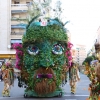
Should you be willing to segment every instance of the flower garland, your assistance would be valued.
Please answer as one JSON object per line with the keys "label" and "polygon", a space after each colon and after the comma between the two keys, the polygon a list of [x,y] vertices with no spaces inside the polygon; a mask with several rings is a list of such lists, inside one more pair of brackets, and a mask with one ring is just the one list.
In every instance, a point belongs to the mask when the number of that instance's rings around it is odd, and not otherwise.
{"label": "flower garland", "polygon": [[22,47],[23,49],[22,44],[16,43],[15,44],[14,43],[12,47],[16,50],[16,68],[21,69],[23,62],[22,63],[23,57],[23,51]]}
{"label": "flower garland", "polygon": [[71,66],[71,62],[72,58],[71,49],[73,45],[71,42],[68,42],[67,44],[67,48],[66,55],[68,59],[68,66],[70,67]]}

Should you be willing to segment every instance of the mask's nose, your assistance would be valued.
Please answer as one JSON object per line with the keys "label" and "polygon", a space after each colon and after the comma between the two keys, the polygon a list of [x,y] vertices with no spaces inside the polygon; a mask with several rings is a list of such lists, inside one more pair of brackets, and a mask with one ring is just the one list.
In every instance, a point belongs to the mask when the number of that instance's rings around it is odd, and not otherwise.
{"label": "mask's nose", "polygon": [[53,63],[52,59],[48,58],[44,59],[46,58],[42,59],[41,58],[40,65],[40,66],[47,67],[48,67],[53,64]]}
{"label": "mask's nose", "polygon": [[52,53],[52,47],[50,42],[46,40],[45,41],[41,43],[41,47],[40,60],[40,66],[48,67],[53,64]]}

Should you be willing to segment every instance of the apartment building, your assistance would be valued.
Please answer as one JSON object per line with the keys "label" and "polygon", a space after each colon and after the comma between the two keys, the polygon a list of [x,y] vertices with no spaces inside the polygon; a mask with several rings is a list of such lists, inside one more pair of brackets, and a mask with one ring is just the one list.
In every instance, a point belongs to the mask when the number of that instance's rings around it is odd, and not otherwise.
{"label": "apartment building", "polygon": [[[10,57],[14,59],[15,59],[15,54],[16,52],[13,48],[12,50],[12,45],[15,43],[22,43],[22,37],[25,32],[25,30],[27,22],[27,18],[29,13],[28,12],[29,6],[33,0],[0,0],[0,60],[4,59],[8,59]],[[71,35],[69,31],[68,33],[69,39],[70,40]],[[38,0],[39,2],[42,1],[46,1],[44,0]],[[50,13],[46,13],[46,17],[48,14]],[[49,9],[50,9],[48,6],[47,12],[48,10]]]}
{"label": "apartment building", "polygon": [[100,25],[97,31],[97,35],[96,42],[100,44]]}
{"label": "apartment building", "polygon": [[100,25],[97,31],[97,35],[96,33],[97,37],[94,44],[95,50],[95,57],[96,55],[99,59],[100,61]]}
{"label": "apartment building", "polygon": [[15,52],[16,54],[15,50],[12,49],[13,42],[14,43],[22,43],[22,39],[21,41],[23,35],[25,31],[25,29],[27,22],[28,5],[31,1],[32,0],[0,0],[0,59],[9,58],[9,57],[14,58],[15,58]]}
{"label": "apartment building", "polygon": [[86,50],[86,46],[85,45],[81,45],[77,44],[75,48],[75,54],[74,58],[75,56],[75,61],[80,65],[82,65],[82,63],[85,59],[87,56]]}
{"label": "apartment building", "polygon": [[22,40],[21,40],[24,33],[25,33],[25,29],[27,24],[27,19],[28,5],[30,2],[30,0],[12,0],[11,7],[11,29],[10,40],[10,44],[12,48],[13,43],[22,43]]}

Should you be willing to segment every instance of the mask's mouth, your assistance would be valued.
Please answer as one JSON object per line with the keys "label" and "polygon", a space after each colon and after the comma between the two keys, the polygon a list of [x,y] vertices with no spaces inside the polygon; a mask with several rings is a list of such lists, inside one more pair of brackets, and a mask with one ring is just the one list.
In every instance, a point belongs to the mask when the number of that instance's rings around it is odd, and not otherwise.
{"label": "mask's mouth", "polygon": [[38,73],[37,78],[49,78],[47,79],[53,78],[53,75],[51,74],[39,74]]}
{"label": "mask's mouth", "polygon": [[54,92],[56,89],[56,74],[55,76],[54,72],[52,68],[44,68],[42,67],[38,69],[34,75],[34,80],[33,78],[35,86],[34,87],[34,91],[39,95],[46,95],[46,94]]}

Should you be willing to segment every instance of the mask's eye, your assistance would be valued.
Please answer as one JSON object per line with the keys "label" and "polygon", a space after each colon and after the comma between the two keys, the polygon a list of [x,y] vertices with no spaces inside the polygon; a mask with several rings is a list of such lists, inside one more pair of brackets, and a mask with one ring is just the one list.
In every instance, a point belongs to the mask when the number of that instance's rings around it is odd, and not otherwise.
{"label": "mask's eye", "polygon": [[39,51],[38,47],[34,46],[35,45],[32,45],[28,46],[27,50],[30,55],[36,55],[40,52]]}
{"label": "mask's eye", "polygon": [[55,54],[59,54],[59,55],[63,53],[64,48],[60,45],[57,44],[56,46],[55,44],[52,50],[53,53]]}

